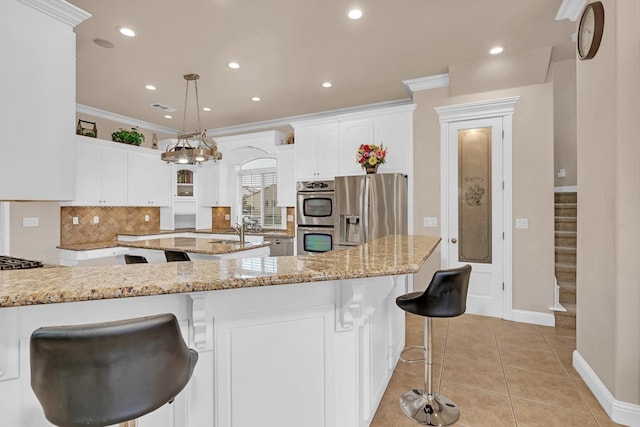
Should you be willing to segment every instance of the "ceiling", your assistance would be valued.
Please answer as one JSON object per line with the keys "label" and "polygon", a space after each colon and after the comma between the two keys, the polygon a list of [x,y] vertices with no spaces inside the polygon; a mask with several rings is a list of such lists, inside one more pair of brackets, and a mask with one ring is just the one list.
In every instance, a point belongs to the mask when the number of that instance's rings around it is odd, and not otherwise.
{"label": "ceiling", "polygon": [[[212,108],[210,112],[201,112],[202,128],[213,129],[408,98],[403,81],[447,72],[449,64],[486,59],[490,48],[496,45],[507,46],[504,55],[538,47],[553,46],[553,60],[575,58],[575,47],[569,36],[575,32],[575,23],[567,20],[555,21],[561,0],[157,0],[68,0],[93,16],[77,27],[77,103],[174,129],[182,129],[186,84],[183,74],[198,72],[199,106]],[[195,96],[190,86],[186,129],[195,124]],[[345,15],[353,4],[364,10],[363,18],[354,22]],[[172,119],[164,118],[165,111],[151,107],[154,102],[176,108]],[[126,38],[118,33],[119,26],[129,26],[139,33],[135,38]],[[93,41],[96,37],[113,42],[114,48],[99,47]],[[239,62],[241,68],[234,70],[226,65],[231,61]],[[157,86],[154,92],[144,88],[148,83]],[[327,89],[320,85],[328,80],[334,85]],[[261,102],[250,101],[253,96],[260,96]]]}

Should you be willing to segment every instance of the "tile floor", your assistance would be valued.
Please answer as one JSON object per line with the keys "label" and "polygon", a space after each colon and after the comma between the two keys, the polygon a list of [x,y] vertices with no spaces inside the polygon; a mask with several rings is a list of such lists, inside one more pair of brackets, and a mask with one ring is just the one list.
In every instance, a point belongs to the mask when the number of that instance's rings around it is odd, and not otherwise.
{"label": "tile floor", "polygon": [[[455,426],[478,427],[572,427],[602,427],[620,425],[611,421],[572,366],[572,353],[575,348],[575,330],[545,327],[471,315],[465,315],[451,319],[434,319],[433,388],[456,402],[462,414]],[[419,363],[410,364],[399,362],[370,427],[413,427],[418,425],[404,415],[399,407],[398,400],[401,394],[413,388],[423,388],[423,365]],[[423,341],[423,318],[407,313],[406,330],[406,346],[421,345]],[[409,352],[408,357],[419,357]]]}

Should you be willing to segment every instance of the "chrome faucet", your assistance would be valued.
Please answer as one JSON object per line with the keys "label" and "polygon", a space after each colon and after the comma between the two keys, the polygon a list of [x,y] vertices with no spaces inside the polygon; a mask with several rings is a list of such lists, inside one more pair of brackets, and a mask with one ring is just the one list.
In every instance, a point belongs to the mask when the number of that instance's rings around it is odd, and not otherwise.
{"label": "chrome faucet", "polygon": [[240,224],[236,223],[236,227],[232,226],[232,229],[239,235],[239,239],[240,243],[245,243],[245,231],[244,222],[243,220],[243,224]]}

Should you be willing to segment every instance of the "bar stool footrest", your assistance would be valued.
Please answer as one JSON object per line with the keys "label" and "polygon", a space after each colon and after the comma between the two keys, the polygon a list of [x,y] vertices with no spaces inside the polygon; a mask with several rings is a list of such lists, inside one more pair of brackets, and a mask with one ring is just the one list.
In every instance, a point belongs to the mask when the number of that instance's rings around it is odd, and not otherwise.
{"label": "bar stool footrest", "polygon": [[425,358],[413,359],[407,359],[404,357],[404,353],[411,350],[416,349],[420,349],[423,351],[425,350],[424,346],[408,346],[410,347],[405,347],[401,352],[399,357],[400,361],[407,363],[412,363],[425,362]]}
{"label": "bar stool footrest", "polygon": [[427,395],[424,391],[417,389],[405,392],[400,399],[400,405],[405,415],[412,419],[419,424],[433,426],[446,426],[454,423],[459,419],[460,413],[459,409],[455,403],[445,396],[438,393]]}

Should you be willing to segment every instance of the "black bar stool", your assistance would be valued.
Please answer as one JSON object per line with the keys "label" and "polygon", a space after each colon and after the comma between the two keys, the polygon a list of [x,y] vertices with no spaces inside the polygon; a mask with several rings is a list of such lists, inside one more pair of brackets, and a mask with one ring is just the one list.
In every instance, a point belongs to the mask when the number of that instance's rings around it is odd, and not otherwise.
{"label": "black bar stool", "polygon": [[144,256],[134,255],[125,254],[124,257],[125,263],[127,264],[148,263],[147,259]]}
{"label": "black bar stool", "polygon": [[182,338],[177,320],[172,313],[105,323],[71,326],[43,327],[33,332],[30,343],[31,385],[44,410],[47,420],[58,427],[102,427],[133,420],[152,411],[173,400],[189,381],[198,359],[198,352],[188,348]]}
{"label": "black bar stool", "polygon": [[[469,279],[471,272],[471,266],[468,265],[453,269],[436,271],[427,289],[423,292],[416,292],[400,296],[396,300],[396,304],[404,311],[424,317],[424,347],[416,347],[424,349],[424,359],[406,360],[401,355],[401,360],[405,362],[419,362],[424,361],[425,367],[424,375],[425,379],[425,391],[416,389],[405,392],[400,399],[400,405],[405,414],[420,424],[435,426],[444,426],[454,423],[459,419],[460,413],[458,407],[449,399],[441,394],[432,392],[432,317],[446,318],[459,316],[466,311],[466,303]],[[404,351],[415,347],[408,347]]]}
{"label": "black bar stool", "polygon": [[164,251],[167,262],[171,262],[190,261],[190,258],[186,252],[177,250],[166,250]]}

